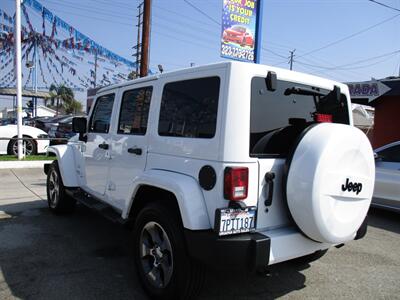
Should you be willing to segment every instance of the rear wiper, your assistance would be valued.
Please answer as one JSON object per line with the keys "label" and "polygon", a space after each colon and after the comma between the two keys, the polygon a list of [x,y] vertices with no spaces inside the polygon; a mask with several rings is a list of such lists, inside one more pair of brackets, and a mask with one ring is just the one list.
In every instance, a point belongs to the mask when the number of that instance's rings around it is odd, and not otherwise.
{"label": "rear wiper", "polygon": [[294,94],[300,95],[315,96],[327,97],[328,96],[334,97],[336,101],[340,102],[341,98],[341,92],[340,87],[334,85],[334,89],[327,94],[325,93],[321,93],[321,92],[311,88],[301,87],[300,87],[295,86],[291,88],[287,88],[284,93],[284,95],[288,96]]}
{"label": "rear wiper", "polygon": [[299,95],[318,96],[326,96],[327,94],[322,93],[316,90],[309,88],[299,87],[293,86],[295,87],[288,88],[285,90],[284,95],[287,96],[294,94]]}

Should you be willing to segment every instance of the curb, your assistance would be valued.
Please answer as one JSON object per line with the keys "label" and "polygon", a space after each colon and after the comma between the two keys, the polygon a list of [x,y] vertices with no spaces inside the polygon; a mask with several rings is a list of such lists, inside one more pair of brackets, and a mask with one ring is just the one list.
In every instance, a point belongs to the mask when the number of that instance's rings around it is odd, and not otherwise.
{"label": "curb", "polygon": [[13,169],[32,168],[43,168],[45,163],[50,163],[53,161],[49,160],[44,160],[42,161],[4,161],[0,162],[0,169]]}

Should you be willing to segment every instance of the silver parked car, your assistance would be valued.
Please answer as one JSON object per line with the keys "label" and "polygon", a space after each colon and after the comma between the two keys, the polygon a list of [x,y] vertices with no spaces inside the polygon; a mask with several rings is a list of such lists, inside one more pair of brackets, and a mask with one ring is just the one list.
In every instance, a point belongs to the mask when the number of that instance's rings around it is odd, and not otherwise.
{"label": "silver parked car", "polygon": [[376,177],[374,193],[372,202],[372,206],[393,210],[400,212],[400,141],[399,141],[380,147],[375,150],[376,166]]}

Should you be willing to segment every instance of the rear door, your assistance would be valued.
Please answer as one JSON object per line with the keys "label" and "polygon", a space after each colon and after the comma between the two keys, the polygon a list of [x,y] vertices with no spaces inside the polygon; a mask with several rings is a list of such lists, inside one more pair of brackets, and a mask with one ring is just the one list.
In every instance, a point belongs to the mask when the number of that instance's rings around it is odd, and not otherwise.
{"label": "rear door", "polygon": [[98,96],[95,103],[95,106],[89,120],[88,125],[87,141],[83,150],[83,153],[85,162],[86,184],[84,188],[85,190],[101,199],[104,199],[106,188],[111,147],[110,130],[111,124],[113,124],[112,119],[115,96],[115,92]]}
{"label": "rear door", "polygon": [[[250,147],[249,151],[250,157],[258,158],[259,176],[257,229],[276,228],[290,224],[290,216],[285,197],[285,176],[284,171],[287,158],[297,139],[306,128],[322,120],[331,122],[349,124],[350,120],[347,97],[342,94],[340,100],[336,99],[329,91],[287,81],[279,80],[275,91],[268,91],[264,77],[253,77],[252,82],[250,124]],[[314,90],[327,96],[321,96],[312,95]],[[296,92],[289,93],[295,86]]]}
{"label": "rear door", "polygon": [[133,87],[127,87],[121,90],[122,97],[118,111],[116,124],[116,128],[114,128],[111,140],[112,146],[111,156],[112,162],[110,169],[108,188],[109,200],[113,206],[122,210],[131,196],[132,191],[131,189],[134,178],[140,175],[145,168],[147,155],[147,133],[149,110],[153,92],[153,86],[147,82],[141,85],[136,85]]}

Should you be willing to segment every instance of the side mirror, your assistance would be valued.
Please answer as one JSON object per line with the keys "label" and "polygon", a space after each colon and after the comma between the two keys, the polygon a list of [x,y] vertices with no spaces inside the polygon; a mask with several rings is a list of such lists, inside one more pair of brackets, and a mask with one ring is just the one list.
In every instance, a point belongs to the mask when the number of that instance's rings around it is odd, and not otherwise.
{"label": "side mirror", "polygon": [[275,72],[269,71],[266,78],[265,79],[266,85],[268,90],[271,91],[276,91],[277,87],[277,74]]}
{"label": "side mirror", "polygon": [[72,129],[74,133],[80,133],[78,134],[86,133],[87,129],[87,121],[85,117],[74,117],[72,121]]}
{"label": "side mirror", "polygon": [[79,134],[79,140],[82,141],[86,142],[87,140],[86,131],[87,133],[87,119],[84,117],[74,117],[72,120],[72,131]]}

